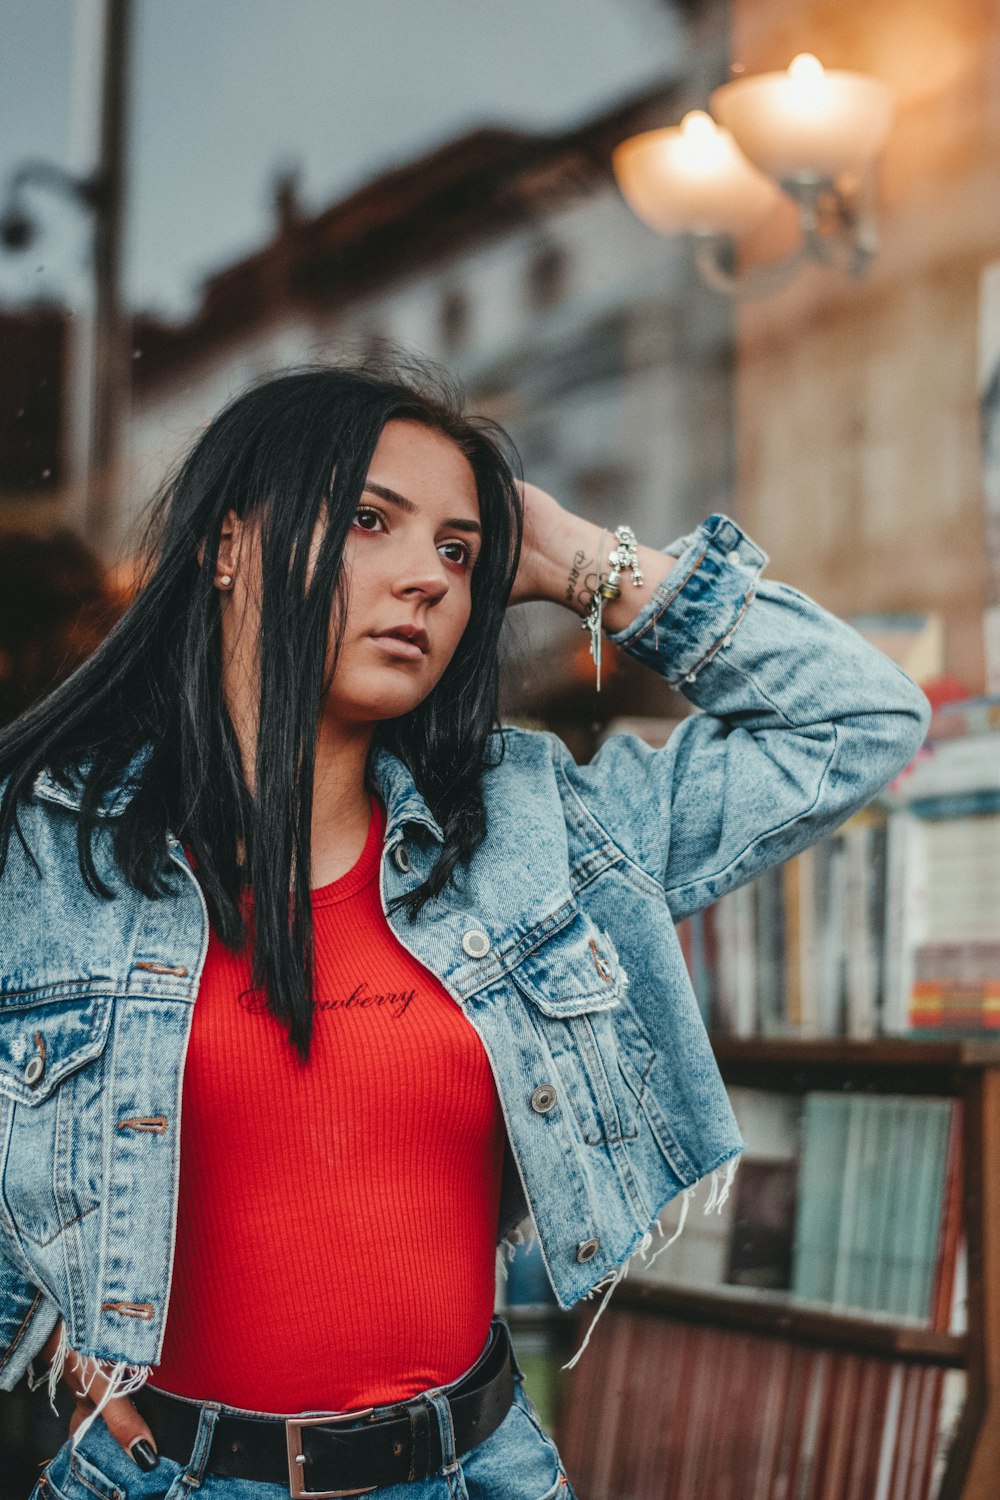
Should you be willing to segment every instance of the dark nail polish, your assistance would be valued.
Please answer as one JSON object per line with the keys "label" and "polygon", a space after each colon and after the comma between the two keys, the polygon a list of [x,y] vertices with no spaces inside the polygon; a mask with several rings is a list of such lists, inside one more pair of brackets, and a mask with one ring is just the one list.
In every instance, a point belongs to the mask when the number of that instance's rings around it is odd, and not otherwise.
{"label": "dark nail polish", "polygon": [[138,1439],[131,1445],[130,1452],[139,1468],[145,1472],[151,1472],[159,1463],[159,1456],[152,1444],[147,1439]]}

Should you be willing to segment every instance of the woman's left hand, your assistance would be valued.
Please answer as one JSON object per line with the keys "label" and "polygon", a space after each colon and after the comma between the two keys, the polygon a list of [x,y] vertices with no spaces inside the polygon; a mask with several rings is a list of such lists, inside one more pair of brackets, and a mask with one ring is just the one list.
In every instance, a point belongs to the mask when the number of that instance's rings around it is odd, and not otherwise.
{"label": "woman's left hand", "polygon": [[[105,1402],[101,1410],[101,1416],[109,1432],[143,1472],[150,1472],[159,1461],[152,1432],[127,1396],[115,1396]],[[71,1437],[84,1420],[92,1418],[98,1404],[108,1385],[107,1370],[109,1365],[82,1358],[71,1348],[66,1348],[60,1383],[70,1392],[74,1404],[67,1431]],[[40,1360],[50,1365],[56,1354],[62,1334],[62,1323],[54,1329],[40,1355]]]}
{"label": "woman's left hand", "polygon": [[574,554],[587,544],[593,531],[595,542],[599,530],[567,511],[548,493],[532,484],[519,482],[518,487],[522,495],[524,518],[522,546],[517,574],[509,599],[510,605],[541,599],[551,599],[556,581],[563,585]]}

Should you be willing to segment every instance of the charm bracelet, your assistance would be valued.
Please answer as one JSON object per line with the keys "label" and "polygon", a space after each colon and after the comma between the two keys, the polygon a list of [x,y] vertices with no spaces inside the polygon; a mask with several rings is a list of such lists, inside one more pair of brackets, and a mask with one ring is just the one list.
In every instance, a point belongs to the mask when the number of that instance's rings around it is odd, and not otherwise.
{"label": "charm bracelet", "polygon": [[601,668],[602,628],[603,609],[606,602],[619,598],[621,593],[620,582],[623,571],[631,571],[633,586],[640,587],[645,580],[639,563],[637,539],[633,530],[624,524],[614,530],[615,545],[608,556],[610,571],[606,579],[601,578],[594,592],[590,609],[581,623],[582,628],[590,632],[590,653],[596,668],[596,690],[600,692]]}

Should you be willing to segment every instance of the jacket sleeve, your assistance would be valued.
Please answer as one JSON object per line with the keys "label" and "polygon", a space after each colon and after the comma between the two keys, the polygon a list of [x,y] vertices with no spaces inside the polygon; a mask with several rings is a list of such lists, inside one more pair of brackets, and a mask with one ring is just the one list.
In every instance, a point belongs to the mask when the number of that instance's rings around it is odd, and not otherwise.
{"label": "jacket sleeve", "polygon": [[58,1309],[44,1293],[30,1282],[10,1257],[7,1247],[0,1241],[0,1390],[10,1390],[14,1388],[45,1344],[59,1317]]}
{"label": "jacket sleeve", "polygon": [[655,751],[634,735],[612,735],[589,765],[578,766],[558,741],[555,752],[566,790],[582,802],[628,859],[663,886],[674,920],[681,919],[826,834],[871,798],[910,761],[925,737],[929,720],[928,700],[908,676],[845,624],[795,589],[757,577],[768,558],[732,520],[715,514],[669,550],[678,560],[632,623],[610,639],[665,678],[702,711],[684,719],[663,748]]}

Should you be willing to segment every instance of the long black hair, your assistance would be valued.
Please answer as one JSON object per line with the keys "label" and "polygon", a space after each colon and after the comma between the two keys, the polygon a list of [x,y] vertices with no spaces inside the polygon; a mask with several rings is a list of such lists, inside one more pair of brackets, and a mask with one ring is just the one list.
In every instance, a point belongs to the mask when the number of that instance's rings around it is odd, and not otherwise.
{"label": "long black hair", "polygon": [[[239,394],[210,424],[152,503],[144,581],[132,605],[98,649],[66,682],[0,734],[0,873],[14,833],[25,843],[17,813],[42,768],[81,793],[77,840],[81,876],[94,893],[113,896],[96,869],[93,842],[101,807],[139,757],[133,793],[114,825],[114,856],[127,881],[153,899],[171,886],[166,832],[173,830],[191,852],[213,924],[223,942],[236,949],[249,939],[240,894],[252,887],[253,982],[305,1061],[312,1028],[313,941],[309,883],[313,774],[321,701],[329,682],[347,607],[341,572],[343,550],[378,438],[389,419],[415,421],[450,438],[465,456],[475,476],[484,539],[471,582],[471,618],[447,668],[429,696],[410,713],[377,726],[372,748],[384,747],[402,759],[443,832],[443,845],[427,880],[403,901],[411,920],[448,882],[486,834],[481,779],[498,745],[499,636],[520,550],[522,516],[513,444],[494,422],[466,415],[461,390],[442,370],[414,360],[384,354],[357,364],[296,368]],[[214,582],[222,522],[229,511],[261,520],[260,717],[252,795],[249,790],[223,690],[219,593]],[[309,546],[321,514],[327,518],[311,578],[306,587]]]}

